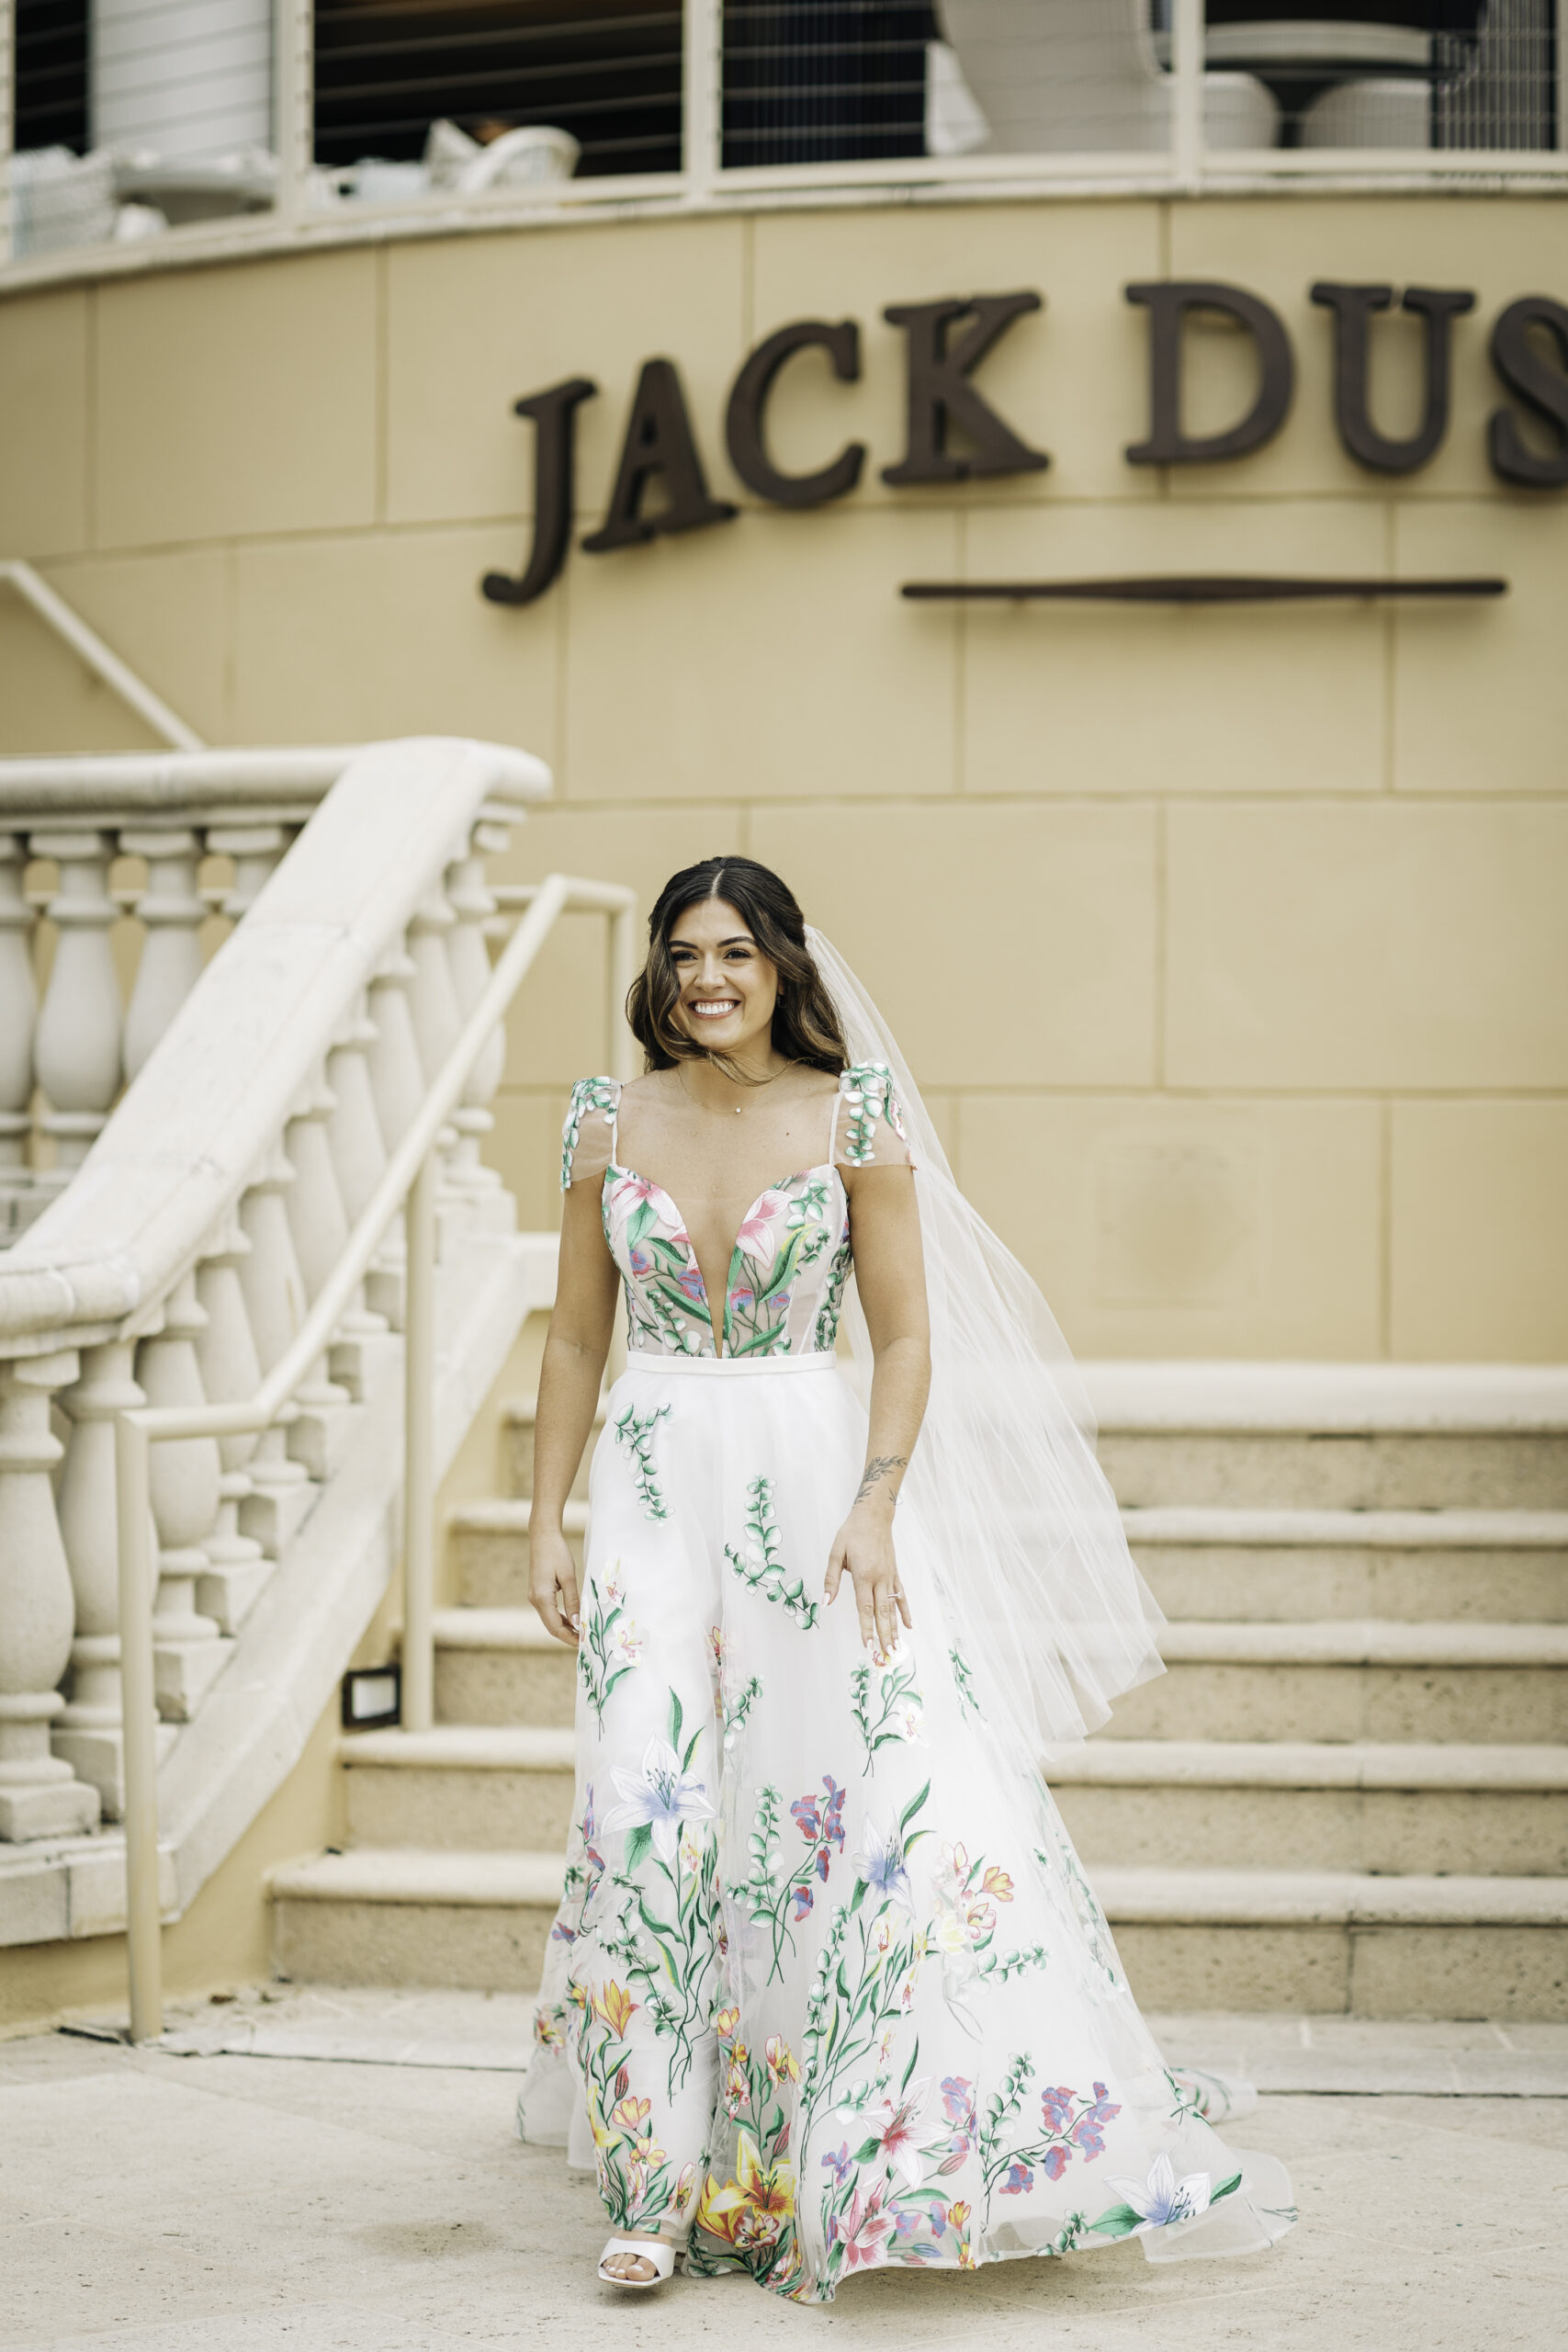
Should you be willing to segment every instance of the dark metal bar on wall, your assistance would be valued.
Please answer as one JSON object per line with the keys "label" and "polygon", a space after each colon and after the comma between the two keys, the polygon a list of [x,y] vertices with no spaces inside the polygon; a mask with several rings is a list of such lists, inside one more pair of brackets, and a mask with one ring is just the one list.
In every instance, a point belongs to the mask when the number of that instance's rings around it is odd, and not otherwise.
{"label": "dark metal bar on wall", "polygon": [[1339,599],[1468,599],[1498,597],[1509,592],[1506,579],[1489,576],[1418,579],[1325,579],[1291,576],[1209,574],[1142,576],[1056,582],[905,582],[899,592],[906,599],[1009,602],[1034,601],[1192,605],[1218,605]]}

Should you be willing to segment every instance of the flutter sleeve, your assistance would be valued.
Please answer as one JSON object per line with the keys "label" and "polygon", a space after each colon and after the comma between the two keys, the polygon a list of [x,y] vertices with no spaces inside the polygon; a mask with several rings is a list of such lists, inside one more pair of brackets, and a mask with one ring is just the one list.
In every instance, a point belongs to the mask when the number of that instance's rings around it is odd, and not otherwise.
{"label": "flutter sleeve", "polygon": [[834,1135],[834,1159],[837,1165],[854,1167],[917,1164],[905,1127],[901,1109],[886,1063],[863,1063],[852,1066],[840,1075],[840,1094]]}
{"label": "flutter sleeve", "polygon": [[570,1106],[563,1125],[560,1185],[563,1193],[578,1182],[601,1180],[615,1153],[620,1080],[602,1076],[579,1080],[572,1087]]}

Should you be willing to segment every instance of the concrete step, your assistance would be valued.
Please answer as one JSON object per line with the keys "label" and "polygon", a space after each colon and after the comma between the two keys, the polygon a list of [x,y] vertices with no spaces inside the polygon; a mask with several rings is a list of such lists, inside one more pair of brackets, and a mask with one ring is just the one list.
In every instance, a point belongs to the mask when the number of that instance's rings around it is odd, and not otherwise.
{"label": "concrete step", "polygon": [[1124,1508],[1200,1504],[1350,1510],[1487,1509],[1503,1498],[1518,1510],[1561,1510],[1568,1505],[1568,1373],[1557,1366],[1151,1363],[1084,1364],[1082,1371],[1100,1423],[1100,1458]]}
{"label": "concrete step", "polygon": [[[513,1496],[526,1498],[533,1494],[534,1442],[536,1398],[521,1397],[504,1401],[501,1409]],[[601,1400],[571,1492],[574,1498],[587,1499],[589,1469],[593,1445],[604,1423],[604,1407]]]}
{"label": "concrete step", "polygon": [[345,1770],[349,1834],[355,1846],[442,1849],[563,1851],[574,1810],[575,1739],[570,1727],[534,1728],[446,1724],[425,1733],[384,1731],[353,1734],[340,1742],[339,1758]]}
{"label": "concrete step", "polygon": [[466,1608],[434,1612],[434,1713],[446,1724],[569,1726],[575,1721],[576,1654],[550,1637],[531,1606],[513,1608]]}
{"label": "concrete step", "polygon": [[562,1891],[563,1863],[558,1853],[486,1852],[361,1848],[276,1869],[270,1875],[275,1968],[285,1978],[344,1984],[425,1984],[532,1992],[539,1983],[551,1921]]}
{"label": "concrete step", "polygon": [[1055,1760],[1046,1774],[1074,1840],[1089,1865],[1269,1868],[1286,1857],[1294,1869],[1360,1872],[1512,1876],[1568,1874],[1568,1747],[1165,1740],[1146,1742],[1100,1737]]}
{"label": "concrete step", "polygon": [[[1553,1879],[1368,1875],[1351,1872],[1102,1867],[1092,1873],[1135,1995],[1145,2007],[1185,2011],[1297,2008],[1376,2017],[1568,2017],[1568,1882]],[[537,1983],[562,1866],[555,1855],[359,1849],[276,1870],[271,1876],[276,1966],[287,1977],[342,1984],[438,1984],[525,1992]]]}
{"label": "concrete step", "polygon": [[1168,1673],[1119,1699],[1104,1736],[1151,1739],[1419,1742],[1554,1742],[1568,1736],[1568,1634],[1564,1626],[1330,1620],[1296,1623],[1190,1622],[1168,1624],[1159,1637]]}
{"label": "concrete step", "polygon": [[1293,2007],[1368,2017],[1568,2018],[1568,1879],[1535,1877],[1382,1876],[1333,1871],[1100,1866],[1091,1872],[1134,1991],[1145,2009],[1199,2011]]}
{"label": "concrete step", "polygon": [[1183,1619],[1294,1619],[1323,1617],[1562,1622],[1568,1619],[1568,1511],[1483,1510],[1380,1511],[1177,1506],[1127,1509],[1122,1516],[1131,1547],[1168,1616]]}
{"label": "concrete step", "polygon": [[[457,1570],[459,1599],[464,1606],[484,1608],[524,1606],[528,1600],[529,1552],[528,1518],[532,1503],[525,1498],[491,1499],[457,1508],[447,1520],[447,1543]],[[569,1503],[563,1515],[565,1532],[581,1570],[588,1520],[587,1504],[580,1501]]]}

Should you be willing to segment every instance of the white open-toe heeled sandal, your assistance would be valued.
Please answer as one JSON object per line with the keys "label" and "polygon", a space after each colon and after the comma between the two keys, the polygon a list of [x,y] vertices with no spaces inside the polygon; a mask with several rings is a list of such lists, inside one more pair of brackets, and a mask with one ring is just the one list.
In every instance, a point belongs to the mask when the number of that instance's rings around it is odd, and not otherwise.
{"label": "white open-toe heeled sandal", "polygon": [[[664,2240],[649,2239],[633,2240],[613,2236],[606,2244],[599,2258],[598,2276],[603,2282],[616,2288],[636,2291],[644,2291],[666,2283],[674,2272],[677,2248]],[[607,2271],[604,2266],[613,2256],[626,2255],[650,2262],[656,2274],[650,2278],[634,2278],[616,2276]]]}

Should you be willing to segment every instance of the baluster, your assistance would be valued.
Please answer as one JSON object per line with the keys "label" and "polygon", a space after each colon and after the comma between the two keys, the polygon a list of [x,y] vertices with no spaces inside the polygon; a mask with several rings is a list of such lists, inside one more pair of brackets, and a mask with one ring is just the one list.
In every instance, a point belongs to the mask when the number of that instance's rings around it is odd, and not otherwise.
{"label": "baluster", "polygon": [[242,920],[277,865],[292,837],[291,829],[276,824],[251,826],[224,826],[208,829],[205,843],[209,854],[231,856],[234,865],[234,885],[222,900],[221,912],[235,922]]}
{"label": "baluster", "polygon": [[[221,1473],[218,1441],[210,1436],[155,1441],[150,1455],[151,1498],[159,1544],[159,1581],[153,1616],[156,1696],[164,1719],[188,1720],[226,1661],[233,1643],[220,1635],[216,1621],[196,1608],[196,1583],[208,1570],[206,1545],[218,1518]],[[193,1269],[181,1277],[164,1305],[161,1329],[141,1340],[137,1358],[137,1376],[152,1407],[200,1406],[206,1399],[195,1343],[207,1326]]]}
{"label": "baluster", "polygon": [[325,1078],[333,1101],[326,1130],[344,1207],[351,1226],[358,1220],[386,1169],[387,1154],[371,1081],[369,1057],[378,1035],[362,997],[329,1050]]}
{"label": "baluster", "polygon": [[0,1840],[17,1841],[77,1833],[93,1827],[100,1817],[97,1792],[73,1778],[69,1763],[51,1752],[51,1726],[64,1708],[57,1685],[69,1661],[73,1624],[73,1600],[70,1571],[59,1525],[51,1473],[63,1452],[51,1427],[51,1396],[78,1375],[77,1354],[62,1352],[0,1363]]}
{"label": "baluster", "polygon": [[27,1143],[31,1130],[34,1038],[38,1014],[38,998],[32,962],[33,913],[24,895],[23,881],[28,852],[25,841],[18,834],[0,832],[0,1233],[4,1233],[6,1217],[3,1194],[26,1184]]}
{"label": "baluster", "polygon": [[[323,1076],[299,1105],[285,1132],[285,1149],[297,1175],[288,1197],[288,1213],[308,1297],[313,1305],[344,1253],[349,1229],[333,1159],[327,1125],[336,1104]],[[362,1396],[365,1372],[363,1342],[386,1331],[385,1317],[366,1311],[362,1288],[357,1285],[334,1332],[328,1358],[333,1379],[355,1401]],[[332,1423],[332,1446],[339,1449],[348,1434],[348,1418],[339,1414]],[[310,1464],[314,1476],[327,1476],[329,1470]]]}
{"label": "baluster", "polygon": [[[425,1087],[432,1085],[444,1071],[461,1025],[447,943],[457,919],[439,882],[427,893],[415,910],[408,929],[409,952],[416,971],[411,995],[411,1011]],[[452,1184],[453,1157],[457,1140],[457,1126],[448,1123],[438,1133],[438,1258],[445,1257],[448,1229],[455,1219],[465,1219],[472,1210],[472,1197]]]}
{"label": "baluster", "polygon": [[124,1774],[114,1418],[147,1401],[133,1376],[134,1341],[114,1340],[82,1351],[80,1378],[60,1399],[72,1419],[58,1497],[59,1521],[75,1597],[75,1637],[71,1647],[72,1693],[53,1732],[52,1747],[82,1781],[97,1789],[105,1819],[118,1820],[123,1813]]}
{"label": "baluster", "polygon": [[[485,942],[486,925],[497,907],[485,878],[484,855],[505,848],[509,835],[502,826],[480,824],[475,828],[469,851],[447,868],[447,896],[457,920],[447,940],[456,1004],[465,1024],[479,1001],[491,977],[491,966]],[[473,1198],[477,1217],[485,1229],[510,1229],[514,1213],[497,1171],[482,1164],[481,1139],[493,1129],[494,1119],[488,1106],[502,1080],[506,1056],[505,1028],[498,1023],[473,1066],[452,1121],[458,1136],[450,1182]]]}
{"label": "baluster", "polygon": [[118,1090],[121,1075],[122,1003],[108,933],[119,912],[106,888],[114,842],[107,832],[35,832],[30,838],[32,854],[58,861],[60,886],[47,910],[58,932],[53,963],[36,1033],[35,1059],[38,1080],[50,1102],[39,1125],[56,1140],[56,1170],[43,1176],[44,1184],[63,1185],[101,1130]]}
{"label": "baluster", "polygon": [[384,958],[369,981],[370,1017],[377,1030],[368,1058],[371,1084],[382,1137],[389,1155],[396,1147],[422,1106],[425,1086],[423,1067],[415,1034],[410,998],[417,970],[408,955],[395,949]]}
{"label": "baluster", "polygon": [[[357,1222],[385,1170],[387,1158],[371,1081],[369,1058],[378,1033],[367,1014],[363,995],[328,1055],[325,1072],[334,1104],[327,1123],[327,1134],[345,1213],[351,1226]],[[367,1271],[363,1295],[382,1333],[401,1316],[396,1222],[389,1225]],[[363,1395],[366,1366],[363,1348],[357,1364],[334,1363],[333,1369],[355,1395]]]}
{"label": "baluster", "polygon": [[[264,1375],[288,1349],[306,1313],[305,1295],[283,1198],[294,1174],[279,1145],[269,1156],[240,1203],[241,1224],[251,1249],[238,1268],[253,1342]],[[251,1495],[240,1503],[240,1530],[261,1542],[266,1554],[276,1561],[314,1502],[316,1492],[302,1464],[288,1456],[287,1429],[277,1424],[262,1432],[250,1464]]]}
{"label": "baluster", "polygon": [[[226,1220],[197,1272],[197,1296],[208,1320],[197,1341],[197,1356],[205,1393],[210,1404],[248,1402],[260,1387],[262,1373],[246,1308],[239,1269],[252,1250],[236,1212]],[[237,1633],[273,1569],[261,1544],[240,1531],[239,1512],[254,1489],[248,1467],[258,1445],[258,1431],[220,1437],[220,1506],[216,1530],[206,1544],[208,1569],[197,1584],[196,1605],[227,1634]]]}
{"label": "baluster", "polygon": [[[264,1373],[270,1373],[291,1345],[308,1313],[308,1298],[284,1199],[296,1175],[280,1142],[242,1200],[240,1216],[253,1250],[240,1271],[254,1340]],[[258,1538],[274,1557],[314,1501],[315,1489],[302,1482],[326,1475],[327,1420],[349,1403],[345,1391],[329,1382],[320,1358],[296,1393],[288,1428],[277,1426],[264,1434],[251,1465],[256,1494],[240,1510],[241,1530]]]}
{"label": "baluster", "polygon": [[121,852],[147,859],[149,885],[135,907],[146,933],[125,1024],[124,1059],[127,1080],[134,1079],[197,981],[203,961],[198,933],[209,911],[197,888],[202,842],[195,831],[128,831],[120,834]]}
{"label": "baluster", "polygon": [[[418,1112],[423,1100],[424,1080],[410,1001],[416,968],[407,954],[395,949],[383,958],[369,984],[370,1018],[375,1031],[368,1056],[368,1069],[375,1109],[385,1149],[390,1156]],[[400,1214],[388,1230],[367,1285],[369,1302],[397,1330],[402,1328],[406,1268],[406,1256]]]}

